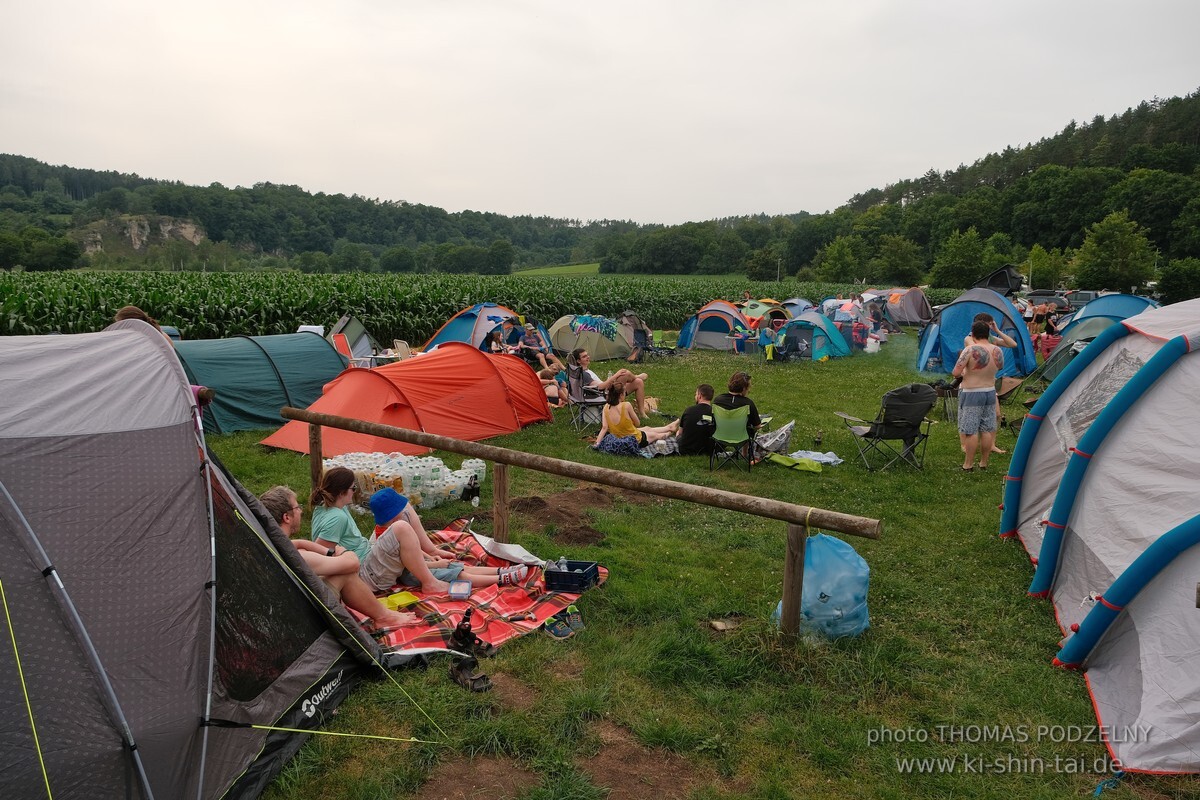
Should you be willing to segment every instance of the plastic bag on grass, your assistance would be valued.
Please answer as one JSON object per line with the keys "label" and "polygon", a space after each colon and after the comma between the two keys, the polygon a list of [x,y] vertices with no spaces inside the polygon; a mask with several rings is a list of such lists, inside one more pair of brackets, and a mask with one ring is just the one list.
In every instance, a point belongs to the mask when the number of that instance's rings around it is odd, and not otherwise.
{"label": "plastic bag on grass", "polygon": [[[806,543],[803,585],[801,603],[801,631],[815,631],[831,639],[859,635],[869,627],[867,596],[869,581],[869,566],[853,547],[842,540],[823,534],[818,534],[808,538]],[[771,618],[776,624],[780,624],[782,612],[781,600]]]}

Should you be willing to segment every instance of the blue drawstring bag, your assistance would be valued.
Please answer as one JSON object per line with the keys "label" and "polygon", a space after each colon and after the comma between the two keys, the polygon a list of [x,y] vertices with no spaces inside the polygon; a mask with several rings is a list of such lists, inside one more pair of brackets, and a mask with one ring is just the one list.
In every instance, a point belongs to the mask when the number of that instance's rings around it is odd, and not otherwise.
{"label": "blue drawstring bag", "polygon": [[[869,566],[853,547],[842,540],[823,534],[818,534],[808,538],[806,543],[803,586],[801,602],[801,631],[815,631],[830,639],[859,635],[869,627],[867,596],[869,581]],[[782,612],[782,600],[771,617],[775,624],[780,624]]]}

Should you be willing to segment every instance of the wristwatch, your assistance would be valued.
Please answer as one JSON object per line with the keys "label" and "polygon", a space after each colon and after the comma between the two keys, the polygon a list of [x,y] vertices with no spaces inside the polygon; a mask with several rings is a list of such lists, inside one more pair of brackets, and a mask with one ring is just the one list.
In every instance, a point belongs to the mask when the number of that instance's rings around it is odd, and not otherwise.
{"label": "wristwatch", "polygon": [[335,555],[336,547],[332,547],[327,550],[327,554],[325,554],[329,557],[334,557]]}

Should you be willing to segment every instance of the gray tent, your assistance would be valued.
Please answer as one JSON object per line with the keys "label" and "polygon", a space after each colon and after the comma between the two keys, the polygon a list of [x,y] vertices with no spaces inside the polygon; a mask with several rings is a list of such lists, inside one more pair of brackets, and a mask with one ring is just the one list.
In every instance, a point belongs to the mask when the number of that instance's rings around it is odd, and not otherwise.
{"label": "gray tent", "polygon": [[314,729],[323,723],[381,653],[307,567],[260,505],[205,454],[189,383],[167,339],[147,324],[129,319],[97,334],[0,337],[0,512],[0,591],[0,796],[8,798],[231,798],[256,796],[308,736],[279,729]]}

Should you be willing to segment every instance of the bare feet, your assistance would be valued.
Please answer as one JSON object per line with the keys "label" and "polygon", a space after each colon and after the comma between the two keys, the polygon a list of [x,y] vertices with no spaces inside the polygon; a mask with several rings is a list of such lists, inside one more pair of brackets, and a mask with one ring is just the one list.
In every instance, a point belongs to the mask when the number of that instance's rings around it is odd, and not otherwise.
{"label": "bare feet", "polygon": [[373,619],[375,626],[380,629],[387,628],[392,628],[417,624],[418,620],[415,614],[388,610]]}
{"label": "bare feet", "polygon": [[428,584],[422,584],[421,591],[428,594],[447,594],[449,589],[449,584],[442,581],[435,580]]}
{"label": "bare feet", "polygon": [[1000,454],[1004,454],[1008,451],[993,446],[992,450],[990,451],[993,453]]}

